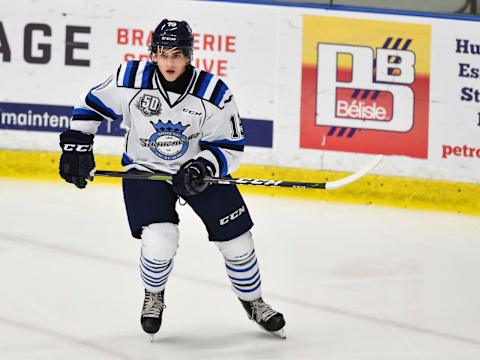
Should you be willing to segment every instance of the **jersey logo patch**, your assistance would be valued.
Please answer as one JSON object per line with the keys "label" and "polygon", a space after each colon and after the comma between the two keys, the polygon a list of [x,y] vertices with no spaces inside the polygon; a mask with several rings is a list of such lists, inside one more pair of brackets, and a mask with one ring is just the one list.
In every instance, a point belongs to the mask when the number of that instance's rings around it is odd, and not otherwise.
{"label": "jersey logo patch", "polygon": [[160,99],[156,97],[147,94],[143,94],[139,99],[136,104],[137,108],[146,116],[155,116],[160,114],[161,112],[161,106]]}
{"label": "jersey logo patch", "polygon": [[156,123],[150,121],[156,132],[151,135],[149,139],[140,138],[142,146],[149,147],[152,152],[157,156],[165,160],[174,160],[185,154],[189,146],[189,140],[199,136],[198,133],[188,136],[182,134],[189,125],[184,126],[180,123],[174,124],[170,120],[165,123],[160,120]]}

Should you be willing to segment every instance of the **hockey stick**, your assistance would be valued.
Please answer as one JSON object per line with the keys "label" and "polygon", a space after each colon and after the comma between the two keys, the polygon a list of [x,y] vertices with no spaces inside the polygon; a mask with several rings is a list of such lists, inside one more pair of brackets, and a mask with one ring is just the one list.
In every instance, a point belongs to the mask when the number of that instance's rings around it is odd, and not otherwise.
{"label": "hockey stick", "polygon": [[[371,171],[380,163],[383,158],[383,155],[379,155],[371,162],[366,166],[358,171],[348,176],[335,181],[319,183],[301,182],[274,180],[248,179],[244,178],[233,179],[223,178],[204,177],[204,181],[214,184],[231,185],[237,184],[244,185],[279,187],[292,188],[315,189],[334,190],[349,184],[359,179]],[[172,175],[166,174],[134,173],[130,173],[114,171],[97,170],[94,174],[95,176],[112,177],[118,177],[126,179],[159,180],[168,181],[172,181]]]}

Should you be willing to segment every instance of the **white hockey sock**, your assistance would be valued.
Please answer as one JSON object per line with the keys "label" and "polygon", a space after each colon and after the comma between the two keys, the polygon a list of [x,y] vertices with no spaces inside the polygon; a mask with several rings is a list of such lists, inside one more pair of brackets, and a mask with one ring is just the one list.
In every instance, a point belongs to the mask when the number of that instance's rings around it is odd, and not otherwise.
{"label": "white hockey sock", "polygon": [[145,289],[150,292],[156,293],[160,292],[164,289],[171,271],[173,267],[174,263],[173,259],[176,253],[178,246],[178,241],[179,237],[178,228],[175,224],[167,223],[159,223],[157,224],[152,224],[144,228],[142,234],[142,248],[140,258],[140,273]]}
{"label": "white hockey sock", "polygon": [[144,284],[145,289],[146,289],[150,292],[156,293],[164,290],[165,286],[174,263],[173,259],[157,262],[151,259],[145,258],[142,253],[140,257],[140,274]]}
{"label": "white hockey sock", "polygon": [[260,274],[252,237],[249,231],[240,236],[229,241],[215,243],[223,255],[228,275],[232,284],[232,289],[241,300],[250,301],[257,299],[262,295],[261,281]]}

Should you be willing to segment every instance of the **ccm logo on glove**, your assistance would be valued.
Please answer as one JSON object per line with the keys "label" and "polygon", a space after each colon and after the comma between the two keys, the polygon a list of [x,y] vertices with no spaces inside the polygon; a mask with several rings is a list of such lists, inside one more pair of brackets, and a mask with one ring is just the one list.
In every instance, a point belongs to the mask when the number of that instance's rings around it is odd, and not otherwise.
{"label": "ccm logo on glove", "polygon": [[90,134],[85,134],[79,131],[73,130],[65,130],[60,136],[60,146],[62,150],[62,154],[60,158],[59,171],[61,177],[69,183],[73,183],[77,188],[85,188],[87,184],[87,180],[93,180],[91,172],[95,167],[95,163],[93,153],[93,140],[94,136]]}
{"label": "ccm logo on glove", "polygon": [[92,145],[82,144],[63,144],[63,150],[66,151],[67,151],[88,152],[93,150],[93,146]]}

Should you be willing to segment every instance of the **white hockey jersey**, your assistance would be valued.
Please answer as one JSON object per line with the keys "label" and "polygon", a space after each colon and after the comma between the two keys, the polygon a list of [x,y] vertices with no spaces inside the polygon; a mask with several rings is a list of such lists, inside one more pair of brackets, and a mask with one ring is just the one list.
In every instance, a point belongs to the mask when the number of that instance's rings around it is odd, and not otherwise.
{"label": "white hockey jersey", "polygon": [[122,122],[122,127],[126,129],[125,146],[122,162],[126,169],[134,168],[154,170],[174,174],[182,164],[193,158],[203,157],[216,166],[215,176],[224,176],[231,173],[239,167],[245,143],[241,122],[233,96],[223,81],[217,76],[195,68],[186,91],[173,101],[162,87],[156,65],[147,61],[130,61],[120,66],[117,73],[79,98],[74,108],[70,129],[89,134],[95,134],[101,122],[105,120]]}

